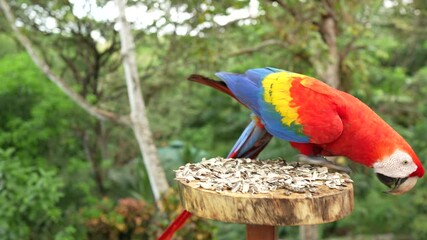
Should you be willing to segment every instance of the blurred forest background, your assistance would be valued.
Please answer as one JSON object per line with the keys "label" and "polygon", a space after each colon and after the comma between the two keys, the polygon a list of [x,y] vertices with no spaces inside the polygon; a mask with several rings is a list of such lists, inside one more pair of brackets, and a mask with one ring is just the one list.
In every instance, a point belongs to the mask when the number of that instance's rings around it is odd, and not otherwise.
{"label": "blurred forest background", "polygon": [[[57,0],[51,1],[29,0],[0,0],[3,7],[0,16],[0,239],[154,239],[181,210],[173,179],[173,169],[188,162],[200,161],[202,157],[225,156],[249,120],[249,112],[227,96],[209,88],[185,81],[188,75],[195,73],[211,76],[218,71],[242,72],[250,68],[270,66],[313,76],[356,96],[373,108],[407,139],[422,160],[427,154],[427,1],[423,0],[330,0],[314,1],[300,0],[182,1],[178,0],[142,1],[128,1],[126,13],[132,28],[139,77],[152,135],[161,164],[159,170],[151,172],[160,181],[166,175],[167,183],[158,188],[159,196],[154,195],[138,143],[126,117],[131,112],[122,61],[116,5],[110,0]],[[355,208],[353,214],[340,221],[319,226],[320,237],[326,239],[369,239],[379,236],[395,239],[427,239],[427,183],[422,179],[411,193],[399,197],[387,195],[369,169],[347,162],[354,170],[352,177],[355,182]],[[240,239],[244,234],[244,225],[226,224],[194,218],[178,234],[177,239]],[[77,97],[73,100],[56,86],[33,61],[17,36],[17,32],[31,43],[34,50],[49,67],[52,75],[62,80]],[[262,154],[261,158],[282,157],[293,161],[295,155],[286,142],[274,140]],[[298,227],[280,227],[280,238],[297,239]],[[11,24],[18,27],[14,31],[5,13],[5,5],[16,18]]]}

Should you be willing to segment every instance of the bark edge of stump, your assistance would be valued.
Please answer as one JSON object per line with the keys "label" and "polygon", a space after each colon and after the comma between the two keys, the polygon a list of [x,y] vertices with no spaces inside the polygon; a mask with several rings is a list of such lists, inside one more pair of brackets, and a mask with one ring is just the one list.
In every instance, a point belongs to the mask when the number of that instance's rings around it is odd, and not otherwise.
{"label": "bark edge of stump", "polygon": [[246,193],[234,193],[230,191],[217,192],[215,191],[192,187],[195,183],[177,180],[179,188],[180,199],[184,209],[199,217],[225,222],[229,222],[247,224],[279,226],[287,226],[306,225],[326,223],[336,221],[348,215],[352,212],[354,206],[353,189],[353,185],[349,183],[342,190],[330,189],[325,186],[320,186],[318,190],[318,194],[309,197],[305,194],[293,193],[289,196],[284,194],[284,190],[279,190],[269,193],[260,193],[256,194]]}

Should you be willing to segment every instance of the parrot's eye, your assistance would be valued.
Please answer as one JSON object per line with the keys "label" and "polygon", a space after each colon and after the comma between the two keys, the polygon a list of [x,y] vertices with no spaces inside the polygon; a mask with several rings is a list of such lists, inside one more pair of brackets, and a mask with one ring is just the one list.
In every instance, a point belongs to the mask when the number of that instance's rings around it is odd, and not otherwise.
{"label": "parrot's eye", "polygon": [[408,160],[404,160],[402,163],[405,165],[409,163],[409,161]]}

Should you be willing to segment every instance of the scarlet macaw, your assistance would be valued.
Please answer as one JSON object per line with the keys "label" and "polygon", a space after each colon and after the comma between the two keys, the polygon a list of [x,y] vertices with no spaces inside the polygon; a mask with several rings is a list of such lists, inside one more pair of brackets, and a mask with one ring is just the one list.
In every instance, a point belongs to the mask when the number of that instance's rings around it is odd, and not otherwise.
{"label": "scarlet macaw", "polygon": [[244,147],[244,153],[251,151],[258,153],[265,147],[265,138],[270,135],[289,141],[291,145],[309,158],[315,161],[320,159],[316,156],[345,156],[358,163],[374,169],[376,175],[382,183],[391,188],[389,193],[395,195],[403,194],[414,187],[418,179],[424,176],[424,169],[418,157],[408,143],[391,127],[372,110],[358,99],[344,92],[335,89],[318,80],[308,76],[268,67],[248,70],[243,74],[238,74],[221,72],[216,74],[222,81],[215,81],[199,75],[193,75],[188,79],[210,86],[228,94],[250,109],[255,114],[255,119],[251,124],[255,126],[251,131],[249,126],[239,139],[233,148],[231,154],[238,152]]}

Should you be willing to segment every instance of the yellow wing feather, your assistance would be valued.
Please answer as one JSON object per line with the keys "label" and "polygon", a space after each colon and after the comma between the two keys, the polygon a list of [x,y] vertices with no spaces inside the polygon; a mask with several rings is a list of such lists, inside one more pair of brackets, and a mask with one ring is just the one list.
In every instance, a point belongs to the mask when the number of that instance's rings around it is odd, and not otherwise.
{"label": "yellow wing feather", "polygon": [[290,90],[292,86],[292,81],[294,77],[307,77],[304,75],[288,72],[276,72],[278,73],[273,73],[267,76],[262,82],[264,90],[264,99],[266,102],[271,104],[275,107],[275,111],[279,113],[282,117],[281,122],[286,125],[289,126],[294,123],[299,124],[298,106],[293,105]]}

